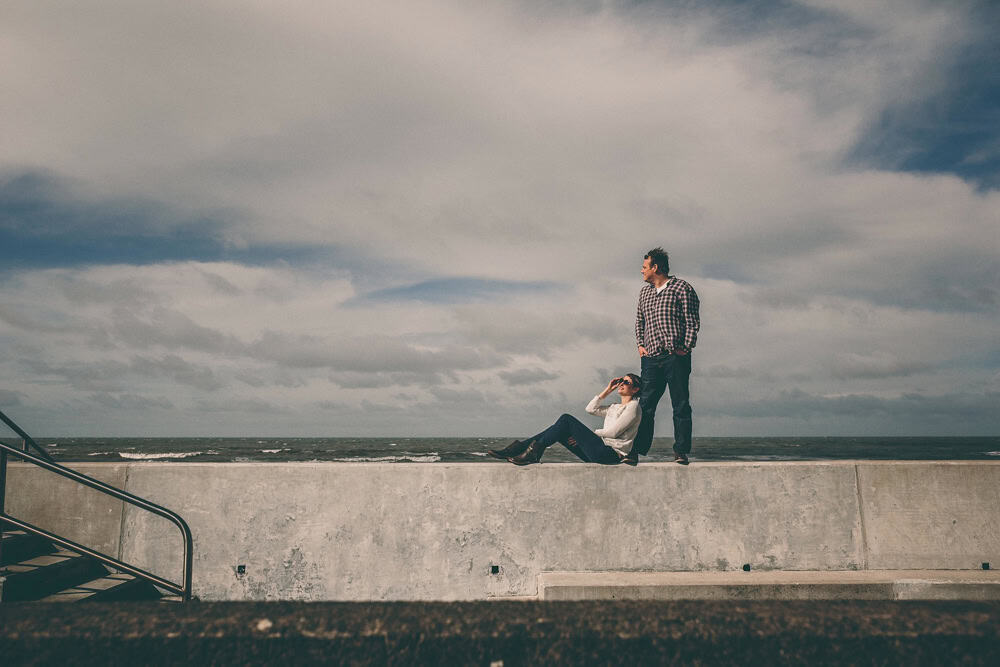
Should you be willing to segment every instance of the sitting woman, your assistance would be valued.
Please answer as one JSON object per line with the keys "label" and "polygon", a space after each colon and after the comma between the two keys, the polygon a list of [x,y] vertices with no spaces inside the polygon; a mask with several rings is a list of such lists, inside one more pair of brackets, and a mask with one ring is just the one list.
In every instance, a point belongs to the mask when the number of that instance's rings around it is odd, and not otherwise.
{"label": "sitting woman", "polygon": [[[499,450],[488,450],[488,454],[494,458],[505,459],[517,465],[526,465],[539,462],[545,449],[556,442],[560,442],[583,461],[604,464],[618,464],[629,454],[641,420],[641,414],[636,396],[640,389],[640,377],[631,373],[619,378],[613,378],[602,392],[593,398],[585,408],[588,413],[605,417],[604,427],[593,431],[573,416],[564,414],[551,426],[528,440],[516,440],[508,446]],[[622,401],[608,406],[599,403],[616,389]]]}

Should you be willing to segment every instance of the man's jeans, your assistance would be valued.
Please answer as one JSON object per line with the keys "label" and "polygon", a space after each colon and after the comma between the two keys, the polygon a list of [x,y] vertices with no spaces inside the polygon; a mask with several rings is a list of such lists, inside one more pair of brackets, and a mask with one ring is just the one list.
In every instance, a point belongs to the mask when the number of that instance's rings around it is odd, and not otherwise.
{"label": "man's jeans", "polygon": [[674,430],[674,452],[678,454],[689,454],[692,444],[692,412],[689,400],[689,379],[691,371],[691,354],[683,355],[666,353],[655,356],[641,356],[641,370],[642,386],[639,398],[642,417],[632,451],[645,456],[651,447],[654,427],[654,418],[657,405],[665,390],[669,388],[669,394],[672,407]]}

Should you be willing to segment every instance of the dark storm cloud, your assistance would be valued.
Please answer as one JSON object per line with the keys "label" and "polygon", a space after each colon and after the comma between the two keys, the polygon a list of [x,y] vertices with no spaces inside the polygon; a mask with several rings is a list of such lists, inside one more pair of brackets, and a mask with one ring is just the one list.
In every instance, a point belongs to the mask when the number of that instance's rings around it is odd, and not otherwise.
{"label": "dark storm cloud", "polygon": [[852,394],[829,397],[809,393],[799,390],[789,390],[771,398],[713,406],[711,411],[721,414],[750,418],[765,418],[780,417],[785,419],[800,420],[834,416],[861,419],[879,418],[902,422],[942,422],[953,430],[959,430],[965,421],[972,420],[977,426],[994,425],[1000,428],[1000,414],[995,409],[1000,403],[1000,392],[970,393],[950,393],[937,395],[909,393],[893,398],[887,398],[864,394]]}
{"label": "dark storm cloud", "polygon": [[252,398],[230,398],[232,399],[220,400],[216,399],[199,401],[193,405],[191,409],[196,412],[211,413],[235,413],[251,415],[259,414],[268,415],[276,415],[287,414],[291,412],[288,407],[279,404],[275,402]]}
{"label": "dark storm cloud", "polygon": [[107,360],[96,362],[76,362],[54,363],[38,359],[26,359],[21,362],[34,376],[44,378],[59,378],[74,389],[97,391],[104,393],[121,392],[128,388],[129,364],[116,360]]}
{"label": "dark storm cloud", "polygon": [[160,346],[170,349],[188,349],[200,351],[235,354],[240,353],[244,346],[238,339],[231,335],[198,324],[184,314],[168,308],[155,307],[147,314],[138,314],[121,310],[117,312],[109,326],[109,333],[124,344],[141,348]]}
{"label": "dark storm cloud", "polygon": [[214,391],[225,386],[224,382],[220,380],[212,369],[198,364],[187,361],[176,355],[170,354],[158,358],[146,357],[134,357],[129,366],[132,373],[153,378],[168,378],[179,384],[193,387],[207,391]]}
{"label": "dark storm cloud", "polygon": [[699,369],[696,374],[702,377],[727,379],[734,378],[747,378],[755,376],[756,372],[747,367],[732,367],[724,365],[711,365],[704,369]]}
{"label": "dark storm cloud", "polygon": [[247,347],[247,353],[254,358],[270,361],[289,368],[328,368],[343,371],[361,372],[398,371],[436,374],[446,370],[491,368],[506,363],[506,357],[492,352],[479,350],[463,345],[450,346],[442,350],[419,349],[399,339],[383,335],[330,339],[306,335],[270,331],[265,333],[256,341]]}
{"label": "dark storm cloud", "polygon": [[489,346],[501,354],[526,354],[544,356],[557,349],[585,342],[597,343],[624,339],[631,328],[630,323],[616,320],[602,313],[589,311],[592,304],[561,301],[545,310],[499,304],[490,308],[465,308],[454,311],[458,321],[456,329],[465,339]]}
{"label": "dark storm cloud", "polygon": [[275,367],[269,367],[262,369],[237,369],[233,374],[234,379],[253,387],[263,388],[276,386],[280,387],[293,388],[304,387],[307,383],[307,376],[302,373]]}
{"label": "dark storm cloud", "polygon": [[415,301],[437,304],[493,301],[507,297],[548,292],[558,287],[555,283],[494,280],[457,276],[444,279],[427,280],[414,284],[378,290],[359,296],[354,302],[360,304],[374,302]]}
{"label": "dark storm cloud", "polygon": [[895,378],[906,377],[925,372],[933,369],[941,364],[941,360],[930,361],[926,359],[901,359],[889,354],[876,355],[872,354],[842,353],[831,364],[830,373],[832,377],[845,380],[856,379]]}
{"label": "dark storm cloud", "polygon": [[175,408],[174,404],[168,399],[164,397],[152,397],[137,395],[129,393],[121,394],[104,393],[90,394],[89,400],[102,407],[115,410],[170,410]]}
{"label": "dark storm cloud", "polygon": [[14,407],[21,404],[23,393],[5,389],[0,389],[0,406],[9,407]]}
{"label": "dark storm cloud", "polygon": [[561,374],[547,371],[540,368],[524,368],[508,371],[502,371],[497,374],[508,386],[518,386],[531,385],[551,380],[557,379]]}
{"label": "dark storm cloud", "polygon": [[161,357],[133,357],[128,363],[112,360],[93,362],[75,362],[53,363],[31,359],[22,362],[38,376],[60,378],[73,388],[84,390],[96,390],[102,392],[121,392],[131,385],[137,377],[158,380],[169,380],[179,384],[207,391],[212,391],[222,388],[224,384],[212,369],[185,360],[175,355],[165,355]]}
{"label": "dark storm cloud", "polygon": [[330,374],[330,381],[343,389],[370,389],[417,386],[436,386],[448,381],[455,382],[459,381],[451,371],[434,372],[430,371],[384,371],[352,372],[338,372]]}

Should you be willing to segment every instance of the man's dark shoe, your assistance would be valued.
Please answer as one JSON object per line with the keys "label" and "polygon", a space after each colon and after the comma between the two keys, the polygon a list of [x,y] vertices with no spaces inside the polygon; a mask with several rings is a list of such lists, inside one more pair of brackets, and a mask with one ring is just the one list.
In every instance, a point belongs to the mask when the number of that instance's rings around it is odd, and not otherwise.
{"label": "man's dark shoe", "polygon": [[487,450],[487,454],[492,457],[502,460],[506,460],[522,453],[530,446],[531,440],[524,441],[514,440],[511,444],[503,448],[496,450],[491,449]]}
{"label": "man's dark shoe", "polygon": [[510,462],[520,466],[533,464],[539,462],[547,446],[541,444],[537,441],[532,441],[527,449],[523,453],[518,456],[507,458]]}
{"label": "man's dark shoe", "polygon": [[638,465],[638,454],[631,453],[622,458],[621,463],[628,465],[633,466],[633,467]]}
{"label": "man's dark shoe", "polygon": [[675,454],[674,462],[683,465],[689,465],[689,460],[687,455],[683,454]]}

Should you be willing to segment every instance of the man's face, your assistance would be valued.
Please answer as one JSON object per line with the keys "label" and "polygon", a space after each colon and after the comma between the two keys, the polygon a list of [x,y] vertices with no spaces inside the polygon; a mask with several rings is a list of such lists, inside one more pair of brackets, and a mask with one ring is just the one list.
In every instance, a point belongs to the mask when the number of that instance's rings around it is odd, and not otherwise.
{"label": "man's face", "polygon": [[642,267],[641,268],[641,273],[645,282],[653,284],[653,277],[656,272],[656,266],[654,265],[651,266],[649,258],[644,258]]}

